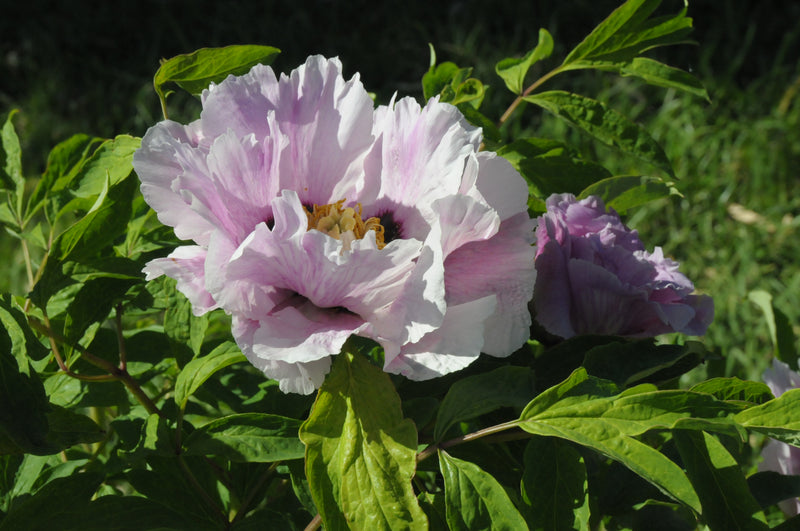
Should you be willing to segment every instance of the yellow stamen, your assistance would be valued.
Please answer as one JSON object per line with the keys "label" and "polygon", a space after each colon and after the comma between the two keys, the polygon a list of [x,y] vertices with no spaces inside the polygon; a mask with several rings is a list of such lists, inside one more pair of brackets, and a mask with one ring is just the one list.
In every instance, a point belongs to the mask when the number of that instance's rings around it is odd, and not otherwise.
{"label": "yellow stamen", "polygon": [[362,217],[362,207],[357,202],[356,207],[343,207],[345,198],[333,204],[319,206],[315,204],[311,212],[306,209],[308,220],[308,230],[314,229],[324,233],[338,240],[343,240],[345,248],[349,250],[349,243],[355,239],[362,239],[369,230],[375,231],[375,235],[378,249],[382,249],[385,245],[384,240],[384,228],[380,223],[380,218],[372,217],[364,221]]}

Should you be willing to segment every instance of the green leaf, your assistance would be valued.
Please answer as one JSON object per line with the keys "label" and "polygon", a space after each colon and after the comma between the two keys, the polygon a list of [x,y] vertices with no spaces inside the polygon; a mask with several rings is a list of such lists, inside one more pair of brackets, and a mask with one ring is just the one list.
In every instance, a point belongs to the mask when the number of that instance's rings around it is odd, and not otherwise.
{"label": "green leaf", "polygon": [[524,471],[522,479],[522,493],[525,503],[531,507],[533,529],[575,529],[588,530],[589,512],[587,474],[583,459],[579,452],[568,444],[551,437],[534,437],[529,442],[524,451]]}
{"label": "green leaf", "polygon": [[114,303],[122,298],[130,287],[135,284],[136,280],[104,277],[90,280],[83,284],[68,307],[64,325],[64,335],[71,343],[80,340],[87,328],[92,324],[105,321],[108,317]]}
{"label": "green leaf", "polygon": [[219,48],[203,48],[188,54],[181,54],[170,59],[162,61],[153,81],[156,92],[163,103],[166,99],[163,87],[166,83],[175,83],[183,89],[192,94],[199,94],[213,82],[217,83],[223,80],[229,75],[241,75],[247,73],[254,65],[259,64],[269,65],[281,51],[271,46],[251,45],[232,45]]}
{"label": "green leaf", "polygon": [[303,458],[306,449],[297,436],[301,421],[276,415],[257,413],[242,413],[219,418],[193,431],[185,441],[185,454],[190,455],[219,455],[236,462],[269,462]]}
{"label": "green leaf", "polygon": [[795,337],[792,325],[786,315],[778,308],[774,305],[772,297],[768,292],[761,290],[754,290],[748,293],[748,299],[759,307],[763,312],[777,357],[782,361],[788,364],[792,370],[798,371],[798,352],[795,346]]}
{"label": "green leaf", "polygon": [[224,342],[211,351],[208,355],[193,359],[182,369],[177,378],[174,394],[175,401],[181,410],[185,409],[189,397],[209,378],[218,371],[232,364],[246,361],[246,358],[234,342]]}
{"label": "green leaf", "polygon": [[[133,170],[132,162],[134,153],[141,146],[141,138],[125,135],[120,135],[111,140],[105,140],[81,165],[79,171],[67,173],[53,183],[52,191],[59,191],[67,188],[74,197],[83,198],[92,198],[101,194],[108,180],[108,185],[113,187],[127,178]],[[90,146],[93,138],[84,142]],[[78,146],[84,144],[79,142]]]}
{"label": "green leaf", "polygon": [[746,409],[735,415],[734,420],[745,428],[762,433],[768,436],[795,446],[800,446],[800,389],[792,389],[785,392],[779,397],[760,405]]}
{"label": "green leaf", "polygon": [[495,67],[495,71],[504,81],[509,90],[517,95],[522,94],[525,76],[532,65],[541,60],[545,59],[550,56],[553,50],[553,39],[549,32],[544,28],[540,28],[539,33],[539,38],[537,46],[521,58],[506,58],[497,63]]}
{"label": "green leaf", "polygon": [[0,531],[63,529],[70,529],[80,521],[89,503],[91,497],[100,484],[103,477],[101,474],[85,472],[62,478],[56,478],[41,488],[32,496],[14,504],[8,514],[0,522]]}
{"label": "green leaf", "polygon": [[490,475],[474,464],[451,456],[441,449],[439,455],[441,470],[444,480],[447,523],[452,531],[469,531],[477,529],[506,530],[527,530],[528,527],[524,519],[511,501],[503,487]]}
{"label": "green leaf", "polygon": [[65,408],[50,404],[50,410],[47,414],[48,427],[47,442],[59,451],[68,448],[77,444],[98,442],[105,437],[105,432],[96,422],[86,415],[79,414]]}
{"label": "green leaf", "polygon": [[0,130],[0,141],[2,144],[2,151],[0,151],[0,189],[13,190],[19,198],[24,190],[24,178],[22,174],[21,153],[20,143],[13,124],[13,117],[19,111],[13,110],[8,113],[3,126]]}
{"label": "green leaf", "polygon": [[77,521],[71,522],[65,522],[58,528],[62,531],[106,531],[110,530],[119,531],[140,531],[145,529],[156,530],[183,529],[187,524],[185,517],[154,500],[137,496],[101,496],[90,502]]}
{"label": "green leaf", "polygon": [[755,499],[762,508],[766,508],[785,500],[800,497],[800,476],[794,475],[784,475],[774,471],[762,471],[751,475],[747,479],[747,484]]}
{"label": "green leaf", "polygon": [[173,340],[178,344],[188,346],[196,357],[199,354],[208,325],[208,314],[195,315],[191,304],[187,298],[175,288],[176,283],[172,279],[168,279],[169,286],[172,286],[175,290],[172,298],[174,302],[166,307],[164,318],[164,329],[169,338]]}
{"label": "green leaf", "polygon": [[450,388],[438,411],[434,433],[434,439],[439,442],[452,426],[462,421],[469,420],[503,407],[524,407],[535,394],[532,369],[526,367],[504,366],[489,372],[468,377],[458,381]]}
{"label": "green leaf", "polygon": [[623,464],[670,496],[699,512],[700,502],[689,480],[680,468],[660,452],[634,438],[652,429],[672,429],[679,427],[694,429],[713,429],[740,436],[740,429],[729,416],[739,408],[729,403],[718,401],[709,395],[676,390],[658,391],[649,385],[640,385],[618,394],[618,388],[610,382],[589,376],[583,368],[577,370],[564,382],[543,392],[528,405],[520,417],[519,427],[532,434],[560,437],[593,449]]}
{"label": "green leaf", "polygon": [[451,82],[457,75],[460,70],[458,66],[451,62],[445,62],[435,66],[435,54],[432,60],[434,61],[422,79],[423,94],[426,101],[442,92]]}
{"label": "green leaf", "polygon": [[675,178],[671,163],[661,147],[650,135],[647,131],[620,113],[608,107],[601,102],[579,95],[563,91],[548,91],[525,97],[524,100],[538,105],[607,145],[652,164],[666,172],[670,177]]}
{"label": "green leaf", "polygon": [[0,405],[0,454],[19,453],[30,453],[39,455],[58,452],[61,448],[53,449],[46,439],[48,428],[47,418],[48,402],[38,374],[30,370],[26,362],[25,367],[20,367],[15,359],[3,343],[2,331],[0,331]]}
{"label": "green leaf", "polygon": [[583,189],[577,197],[581,199],[593,195],[601,197],[606,205],[623,214],[631,208],[640,206],[651,201],[672,195],[679,195],[678,191],[669,183],[658,178],[628,175],[610,177],[596,182]]}
{"label": "green leaf", "polygon": [[427,527],[427,518],[418,504],[411,485],[416,463],[417,435],[413,423],[403,418],[400,400],[387,374],[361,356],[344,352],[335,357],[331,371],[320,389],[308,420],[300,428],[300,438],[306,446],[306,472],[311,492],[326,529],[423,529]]}
{"label": "green leaf", "polygon": [[[10,340],[7,350],[15,357],[21,370],[27,374],[28,360],[40,360],[49,354],[49,350],[38,340],[28,324],[26,316],[9,295],[3,293],[0,297],[0,324]],[[0,330],[0,336],[2,336],[2,330]]]}
{"label": "green leaf", "polygon": [[712,395],[719,400],[731,400],[752,403],[750,404],[760,405],[774,398],[768,386],[761,382],[746,381],[735,377],[726,378],[721,377],[710,379],[699,383],[690,388],[691,391],[701,393],[707,393]]}
{"label": "green leaf", "polygon": [[686,9],[675,15],[656,18],[648,18],[660,4],[662,0],[629,0],[613,12],[602,22],[580,43],[569,53],[562,64],[562,68],[568,69],[583,68],[592,68],[592,62],[616,62],[629,61],[644,51],[656,47],[681,43],[691,31],[692,20],[686,16]]}
{"label": "green leaf", "polygon": [[638,57],[623,65],[620,70],[621,75],[627,77],[631,76],[640,78],[651,85],[680,90],[710,101],[707,90],[695,76],[683,70],[669,66],[649,58]]}
{"label": "green leaf", "polygon": [[535,211],[544,211],[544,199],[555,193],[572,193],[576,195],[594,183],[610,177],[610,172],[598,164],[590,161],[583,160],[572,150],[563,144],[554,140],[541,138],[526,138],[514,141],[498,149],[497,153],[507,159],[528,182],[530,196],[542,204],[540,208],[534,208]]}
{"label": "green leaf", "polygon": [[[693,347],[698,343],[690,342],[685,345],[656,345],[651,338],[634,341],[616,341],[591,348],[584,357],[583,366],[591,375],[612,381],[621,387],[625,387],[645,381],[658,383],[662,380],[660,376],[665,374],[664,380],[676,377],[692,369],[703,360]],[[679,371],[669,370],[679,366]]]}
{"label": "green leaf", "polygon": [[702,516],[708,526],[712,529],[769,529],[764,516],[758,504],[751,494],[739,464],[716,438],[704,432],[690,432],[683,430],[676,430],[673,434],[673,438],[689,477],[694,485],[702,504]]}

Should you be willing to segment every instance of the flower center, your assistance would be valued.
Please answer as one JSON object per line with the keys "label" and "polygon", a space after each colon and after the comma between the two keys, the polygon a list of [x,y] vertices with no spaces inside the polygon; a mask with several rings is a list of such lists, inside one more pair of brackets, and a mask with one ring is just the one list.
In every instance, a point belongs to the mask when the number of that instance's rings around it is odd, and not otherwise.
{"label": "flower center", "polygon": [[364,221],[362,217],[362,207],[357,202],[356,207],[343,207],[345,198],[333,204],[319,206],[315,204],[310,212],[305,208],[308,219],[308,230],[315,229],[343,242],[343,250],[349,250],[352,241],[363,238],[369,230],[374,230],[378,249],[382,249],[385,245],[384,240],[384,228],[377,217],[372,217]]}

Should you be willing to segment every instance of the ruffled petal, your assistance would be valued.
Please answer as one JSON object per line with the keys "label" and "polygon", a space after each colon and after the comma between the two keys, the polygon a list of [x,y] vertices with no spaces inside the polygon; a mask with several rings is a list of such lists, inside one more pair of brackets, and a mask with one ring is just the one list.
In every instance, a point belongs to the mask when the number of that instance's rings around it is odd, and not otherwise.
{"label": "ruffled petal", "polygon": [[528,304],[532,297],[535,277],[534,260],[535,249],[530,245],[533,234],[533,221],[524,213],[503,221],[496,235],[487,240],[473,242],[459,248],[448,256],[445,262],[445,281],[448,305],[457,305],[493,294],[497,296],[497,309],[487,320],[483,351],[494,356],[507,356],[521,346],[530,336],[531,319]]}
{"label": "ruffled petal", "polygon": [[186,296],[192,306],[192,310],[195,315],[201,315],[218,307],[217,303],[205,287],[205,277],[204,270],[207,251],[200,246],[183,246],[175,249],[168,257],[149,261],[143,270],[146,275],[146,280],[151,280],[165,274],[177,281],[177,289]]}
{"label": "ruffled petal", "polygon": [[306,362],[289,362],[282,360],[269,359],[258,356],[253,350],[254,342],[253,338],[258,328],[258,322],[250,320],[233,317],[232,324],[232,330],[237,343],[250,362],[269,377],[278,381],[281,391],[305,394],[310,394],[322,385],[325,375],[330,371],[331,361],[330,356]]}
{"label": "ruffled petal", "polygon": [[482,349],[484,332],[484,324],[488,316],[494,312],[496,307],[496,297],[492,295],[465,304],[449,306],[441,326],[434,331],[426,335],[418,342],[405,345],[399,354],[386,362],[384,369],[388,372],[403,375],[413,380],[424,380],[444,375],[464,368],[478,358]]}
{"label": "ruffled petal", "polygon": [[[376,134],[380,135],[365,165],[366,172],[379,168],[380,175],[367,173],[366,178],[381,182],[379,197],[386,197],[399,204],[421,207],[432,204],[435,199],[459,193],[467,157],[475,153],[480,142],[480,129],[471,126],[454,106],[432,100],[422,109],[413,98],[403,98],[395,104],[393,108],[376,113],[383,123],[376,123]],[[379,164],[373,161],[374,156],[380,160]]]}

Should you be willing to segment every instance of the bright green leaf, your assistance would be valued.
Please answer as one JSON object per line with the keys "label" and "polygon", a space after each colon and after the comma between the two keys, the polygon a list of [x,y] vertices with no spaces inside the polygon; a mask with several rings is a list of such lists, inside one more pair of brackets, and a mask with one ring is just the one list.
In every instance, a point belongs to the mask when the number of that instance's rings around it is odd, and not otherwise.
{"label": "bright green leaf", "polygon": [[257,413],[245,413],[226,416],[215,420],[193,431],[185,441],[185,454],[190,455],[218,455],[237,462],[269,462],[304,458],[305,447],[297,437],[301,422],[297,420],[276,415]]}
{"label": "bright green leaf", "polygon": [[336,356],[330,373],[321,387],[309,417],[300,430],[300,438],[306,446],[306,472],[311,492],[327,530],[356,529],[372,530],[393,529],[426,529],[428,520],[418,504],[411,485],[416,463],[417,437],[413,422],[403,419],[400,400],[387,374],[360,355],[344,352]]}
{"label": "bright green leaf", "polygon": [[729,417],[740,407],[714,399],[711,395],[676,390],[656,391],[653,386],[641,385],[619,393],[613,383],[588,376],[585,369],[578,369],[564,382],[543,392],[528,405],[520,417],[519,427],[532,434],[560,437],[593,449],[620,462],[670,496],[700,512],[699,500],[690,482],[679,466],[658,451],[634,438],[652,429],[672,429],[678,427],[697,429],[713,429],[732,434],[741,434],[741,428]]}
{"label": "bright green leaf", "polygon": [[503,487],[495,478],[474,464],[451,456],[441,449],[439,455],[441,470],[444,480],[447,523],[452,531],[470,531],[475,529],[516,531],[529,529],[526,522],[511,501]]}
{"label": "bright green leaf", "polygon": [[156,91],[163,104],[166,98],[163,86],[167,83],[175,83],[183,89],[192,94],[199,94],[213,82],[219,82],[223,80],[229,75],[241,75],[247,73],[254,65],[259,64],[269,65],[281,51],[271,46],[251,45],[232,45],[219,48],[203,48],[188,54],[182,54],[167,60],[162,60],[161,64],[154,77],[153,83]]}
{"label": "bright green leaf", "polygon": [[686,16],[686,9],[675,15],[656,18],[649,17],[660,4],[662,0],[629,0],[613,12],[602,22],[580,43],[569,53],[562,64],[564,69],[592,68],[592,62],[618,62],[629,61],[644,51],[656,47],[681,43],[691,31],[692,20]]}
{"label": "bright green leaf", "polygon": [[535,394],[532,370],[526,367],[506,366],[488,372],[461,379],[451,386],[438,411],[434,433],[434,439],[439,441],[454,424],[472,419],[502,407],[524,407]]}
{"label": "bright green leaf", "polygon": [[538,530],[573,529],[588,530],[589,512],[587,474],[583,459],[579,452],[570,445],[552,437],[534,437],[529,442],[524,451],[524,471],[522,481],[522,493],[524,501],[532,507],[533,528]]}
{"label": "bright green leaf", "polygon": [[538,105],[590,135],[601,142],[607,145],[652,164],[666,172],[669,176],[676,178],[671,163],[661,147],[645,129],[631,121],[621,113],[609,108],[601,102],[583,96],[562,91],[548,91],[525,97],[524,100]]}
{"label": "bright green leaf", "polygon": [[785,392],[779,397],[764,403],[764,404],[746,409],[735,416],[734,420],[747,429],[759,432],[792,445],[800,446],[800,389],[792,389]]}
{"label": "bright green leaf", "polygon": [[673,434],[673,438],[689,477],[694,485],[702,504],[702,517],[711,529],[768,529],[764,515],[750,492],[740,466],[716,438],[704,432],[677,430]]}
{"label": "bright green leaf", "polygon": [[657,178],[642,176],[614,176],[593,183],[580,192],[578,198],[582,199],[591,195],[599,196],[609,208],[613,208],[617,211],[624,214],[628,209],[642,205],[651,201],[679,193],[671,184]]}
{"label": "bright green leaf", "polygon": [[709,101],[710,99],[707,91],[700,81],[693,75],[683,70],[669,66],[649,58],[638,57],[623,65],[620,72],[623,76],[632,76],[637,77],[652,85],[681,90]]}
{"label": "bright green leaf", "polygon": [[0,141],[2,149],[0,152],[0,189],[6,189],[14,191],[18,197],[22,194],[24,187],[24,178],[22,174],[21,153],[20,143],[13,124],[13,117],[19,111],[13,110],[8,113],[3,126],[0,130]]}
{"label": "bright green leaf", "polygon": [[760,405],[774,398],[768,386],[761,382],[746,381],[735,377],[725,378],[714,378],[698,383],[689,389],[694,392],[707,393],[720,400],[732,400],[751,403],[756,405]]}
{"label": "bright green leaf", "polygon": [[550,56],[553,50],[553,39],[549,32],[544,28],[540,28],[539,33],[539,39],[536,47],[521,58],[507,58],[502,60],[496,64],[495,71],[504,81],[509,90],[517,95],[522,94],[525,76],[530,68],[533,64]]}
{"label": "bright green leaf", "polygon": [[79,171],[74,173],[70,172],[54,182],[52,188],[53,192],[68,188],[73,197],[84,198],[92,198],[102,193],[107,181],[109,186],[113,187],[128,177],[133,169],[132,163],[134,154],[141,144],[141,138],[126,135],[119,135],[113,139],[103,142],[81,166]]}
{"label": "bright green leaf", "polygon": [[189,397],[209,378],[218,371],[232,364],[246,361],[245,357],[234,342],[224,342],[213,350],[207,355],[191,360],[179,374],[175,386],[174,398],[176,403],[181,409],[185,408]]}

